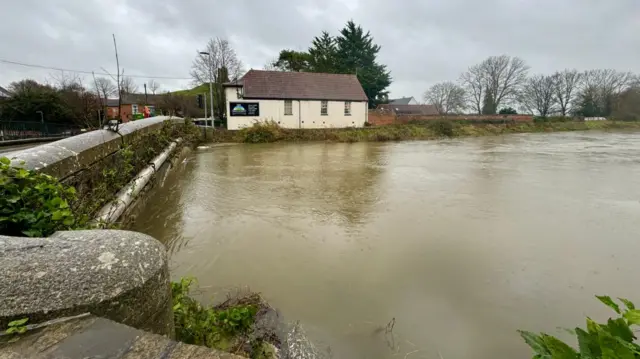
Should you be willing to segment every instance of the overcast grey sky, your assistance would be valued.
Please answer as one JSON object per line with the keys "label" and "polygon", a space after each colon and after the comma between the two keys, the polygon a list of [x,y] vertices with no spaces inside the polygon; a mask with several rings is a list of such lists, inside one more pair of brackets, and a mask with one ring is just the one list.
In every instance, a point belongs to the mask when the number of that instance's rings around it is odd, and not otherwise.
{"label": "overcast grey sky", "polygon": [[[197,49],[203,47],[209,37],[228,37],[247,68],[260,69],[283,48],[306,50],[313,38],[325,29],[334,35],[350,18],[369,31],[382,48],[378,61],[387,65],[392,74],[391,97],[414,95],[419,101],[429,84],[445,80],[454,80],[469,66],[491,55],[505,54],[522,57],[531,67],[531,73],[547,72],[568,67],[581,69],[610,68],[640,73],[640,0],[397,0],[393,1],[371,0],[41,0],[12,0],[3,2],[0,26],[0,59],[56,67],[101,72],[101,67],[115,73],[111,34],[116,33],[122,66],[128,75],[158,76],[188,78],[190,65]],[[26,77],[38,80],[50,79],[54,71],[16,66],[0,62],[0,87]],[[190,87],[190,81],[159,79],[164,90]],[[145,79],[141,78],[136,80],[141,86]]]}

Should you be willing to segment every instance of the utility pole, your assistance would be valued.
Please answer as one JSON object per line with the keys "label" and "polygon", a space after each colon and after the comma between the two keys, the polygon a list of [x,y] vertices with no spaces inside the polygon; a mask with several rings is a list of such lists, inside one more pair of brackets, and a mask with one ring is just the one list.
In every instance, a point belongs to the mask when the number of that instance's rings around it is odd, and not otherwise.
{"label": "utility pole", "polygon": [[[208,68],[209,76],[209,81],[210,103],[210,109],[211,125],[213,126],[214,107],[213,94],[213,73],[214,69],[210,68],[212,67],[212,58],[210,53],[209,52],[201,51],[200,54],[209,56]],[[207,127],[208,125],[208,119],[207,121]]]}
{"label": "utility pole", "polygon": [[[206,92],[203,96],[204,102],[204,112],[205,122],[207,118],[207,101]],[[206,126],[207,126],[206,122],[205,125]]]}

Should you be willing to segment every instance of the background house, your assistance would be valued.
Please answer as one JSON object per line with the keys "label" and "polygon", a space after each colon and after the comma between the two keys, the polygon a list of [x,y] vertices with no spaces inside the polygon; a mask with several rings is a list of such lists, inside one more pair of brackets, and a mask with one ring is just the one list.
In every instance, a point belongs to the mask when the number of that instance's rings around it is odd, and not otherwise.
{"label": "background house", "polygon": [[367,96],[355,75],[300,72],[288,72],[251,70],[237,81],[224,84],[226,98],[227,128],[233,130],[247,127],[258,121],[273,121],[285,128],[329,128],[362,127],[367,120]]}
{"label": "background house", "polygon": [[122,96],[121,110],[119,115],[118,113],[119,103],[119,99],[106,99],[107,111],[107,118],[118,118],[123,122],[127,122],[139,118],[144,118],[143,113],[145,105],[149,108],[151,115],[155,114],[155,110],[159,95],[130,94],[126,94]]}
{"label": "background house", "polygon": [[419,104],[415,99],[414,97],[401,97],[403,98],[393,99],[388,100],[388,104],[399,105],[417,105]]}

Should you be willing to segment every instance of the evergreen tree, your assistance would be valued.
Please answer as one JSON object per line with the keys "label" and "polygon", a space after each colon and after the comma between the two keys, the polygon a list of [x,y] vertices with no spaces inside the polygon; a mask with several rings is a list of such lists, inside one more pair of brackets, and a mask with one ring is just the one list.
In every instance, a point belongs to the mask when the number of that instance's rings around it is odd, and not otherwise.
{"label": "evergreen tree", "polygon": [[361,27],[356,25],[353,21],[349,21],[344,28],[340,31],[340,35],[336,39],[336,64],[338,73],[352,74],[356,74],[368,98],[370,107],[373,108],[377,106],[378,102],[384,101],[388,94],[385,90],[391,83],[391,77],[385,66],[377,63],[376,58],[381,46],[375,44],[372,37],[369,32],[365,33]]}
{"label": "evergreen tree", "polygon": [[496,111],[495,100],[492,93],[487,90],[489,89],[485,90],[485,95],[483,103],[482,112],[483,115],[495,115]]}
{"label": "evergreen tree", "polygon": [[338,70],[336,60],[336,46],[335,39],[330,36],[328,32],[323,31],[321,37],[315,37],[308,51],[309,57],[309,70],[313,72],[330,73],[334,73]]}
{"label": "evergreen tree", "polygon": [[278,59],[274,64],[274,66],[282,71],[301,72],[309,70],[309,54],[305,52],[300,52],[293,50],[287,50],[285,49],[280,52]]}

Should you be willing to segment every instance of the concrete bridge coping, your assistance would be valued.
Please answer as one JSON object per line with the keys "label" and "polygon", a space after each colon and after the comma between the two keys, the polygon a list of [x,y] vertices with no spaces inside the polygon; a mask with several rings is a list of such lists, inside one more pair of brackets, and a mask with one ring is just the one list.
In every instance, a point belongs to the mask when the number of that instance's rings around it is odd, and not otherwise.
{"label": "concrete bridge coping", "polygon": [[14,165],[24,161],[24,169],[37,170],[55,177],[61,180],[89,166],[97,161],[118,150],[123,138],[141,135],[160,128],[165,121],[183,122],[184,118],[167,116],[159,116],[120,124],[117,133],[110,130],[97,130],[27,149],[4,153],[1,156],[11,158]]}

